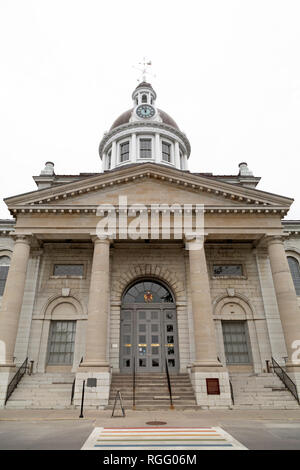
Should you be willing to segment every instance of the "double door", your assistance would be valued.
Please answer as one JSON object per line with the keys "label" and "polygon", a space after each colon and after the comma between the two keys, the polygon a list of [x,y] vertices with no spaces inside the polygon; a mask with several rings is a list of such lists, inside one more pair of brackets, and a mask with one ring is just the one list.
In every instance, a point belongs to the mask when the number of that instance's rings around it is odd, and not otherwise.
{"label": "double door", "polygon": [[178,341],[177,332],[176,309],[173,307],[159,307],[144,308],[135,307],[122,309],[121,314],[121,333],[120,356],[120,371],[131,373],[135,363],[136,372],[163,372],[165,369],[165,363],[167,359],[168,367],[170,372],[178,372],[179,368],[178,359]]}

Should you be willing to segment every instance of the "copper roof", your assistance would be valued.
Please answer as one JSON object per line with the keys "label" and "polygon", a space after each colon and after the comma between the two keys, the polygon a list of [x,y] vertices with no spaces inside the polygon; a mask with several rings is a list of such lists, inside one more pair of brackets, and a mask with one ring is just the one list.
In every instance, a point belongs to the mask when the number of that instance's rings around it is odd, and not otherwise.
{"label": "copper roof", "polygon": [[[111,130],[119,126],[128,123],[130,119],[133,109],[132,107],[131,109],[126,111],[119,116],[114,122],[110,129]],[[158,112],[162,120],[162,122],[178,130],[180,130],[176,122],[165,112],[159,109],[158,108]]]}

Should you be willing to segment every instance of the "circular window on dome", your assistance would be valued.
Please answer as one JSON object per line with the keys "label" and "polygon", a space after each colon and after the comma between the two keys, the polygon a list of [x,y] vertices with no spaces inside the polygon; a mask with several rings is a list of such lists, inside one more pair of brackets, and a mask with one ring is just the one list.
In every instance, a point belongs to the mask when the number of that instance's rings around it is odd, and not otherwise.
{"label": "circular window on dome", "polygon": [[154,116],[155,114],[155,110],[151,105],[145,104],[146,105],[141,105],[137,107],[136,112],[137,116],[141,118],[150,118]]}

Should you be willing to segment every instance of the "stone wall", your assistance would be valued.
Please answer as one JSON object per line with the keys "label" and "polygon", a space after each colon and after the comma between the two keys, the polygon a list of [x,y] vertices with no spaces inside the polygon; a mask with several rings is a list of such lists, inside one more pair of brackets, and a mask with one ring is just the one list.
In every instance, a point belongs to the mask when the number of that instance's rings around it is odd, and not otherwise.
{"label": "stone wall", "polygon": [[[224,350],[222,334],[221,321],[233,318],[247,320],[252,352],[254,370],[258,372],[265,368],[265,360],[273,356],[280,361],[286,355],[286,351],[269,263],[267,250],[263,248],[254,249],[249,245],[206,245],[206,252],[216,328],[219,358],[224,362]],[[73,368],[74,372],[84,352],[85,342],[85,331],[91,266],[93,251],[92,244],[79,244],[47,243],[42,250],[32,249],[29,262],[24,296],[15,351],[16,361],[21,362],[26,356],[35,361],[35,370],[45,372],[49,330],[54,307],[60,302],[68,302],[73,305],[76,312],[73,319],[77,320],[76,342]],[[127,244],[115,243],[111,251],[111,303],[108,350],[111,365],[116,372],[119,368],[119,333],[121,297],[126,286],[137,279],[148,276],[163,280],[170,286],[176,298],[177,307],[181,372],[193,363],[194,355],[193,321],[189,288],[188,253],[181,243],[176,244],[152,245],[144,243]],[[212,278],[212,263],[242,263],[244,268],[244,276],[240,278]],[[53,264],[81,262],[86,267],[83,278],[53,276]],[[290,237],[285,243],[287,253],[300,259],[300,237]],[[13,241],[9,236],[0,238],[0,254],[13,249]],[[238,306],[236,314],[230,314],[226,304]]]}

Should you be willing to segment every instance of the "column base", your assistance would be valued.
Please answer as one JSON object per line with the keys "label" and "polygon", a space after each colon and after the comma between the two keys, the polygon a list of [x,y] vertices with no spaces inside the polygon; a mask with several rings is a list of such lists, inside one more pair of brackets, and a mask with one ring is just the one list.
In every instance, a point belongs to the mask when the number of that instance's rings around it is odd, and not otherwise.
{"label": "column base", "polygon": [[15,365],[11,364],[4,364],[6,365],[1,364],[0,367],[0,408],[4,408],[5,404],[6,395],[8,386],[14,375],[16,373],[16,369]]}
{"label": "column base", "polygon": [[[226,368],[222,368],[222,364],[220,364],[221,367],[203,369],[203,364],[199,369],[198,365],[193,366],[191,373],[191,381],[195,393],[197,405],[204,409],[228,409],[232,407],[231,393],[230,389],[229,376]],[[218,379],[219,383],[220,394],[208,394],[206,379]]]}
{"label": "column base", "polygon": [[214,361],[210,362],[194,362],[192,365],[192,372],[203,372],[210,371],[210,372],[214,371],[218,372],[223,371],[227,371],[226,367],[221,363],[217,361]]}
{"label": "column base", "polygon": [[96,362],[90,361],[86,361],[88,362],[82,362],[80,365],[79,363],[78,372],[88,371],[95,372],[93,371],[102,372],[108,372],[110,371],[110,367],[108,363],[107,362],[103,362],[95,361]]}
{"label": "column base", "polygon": [[[108,405],[111,377],[109,367],[99,367],[95,367],[93,368],[89,365],[80,364],[81,365],[76,374],[74,397],[74,404],[76,408],[80,408],[81,406],[83,382],[85,379],[84,409],[97,409],[102,410]],[[92,385],[96,386],[88,386],[88,379],[96,379]]]}

